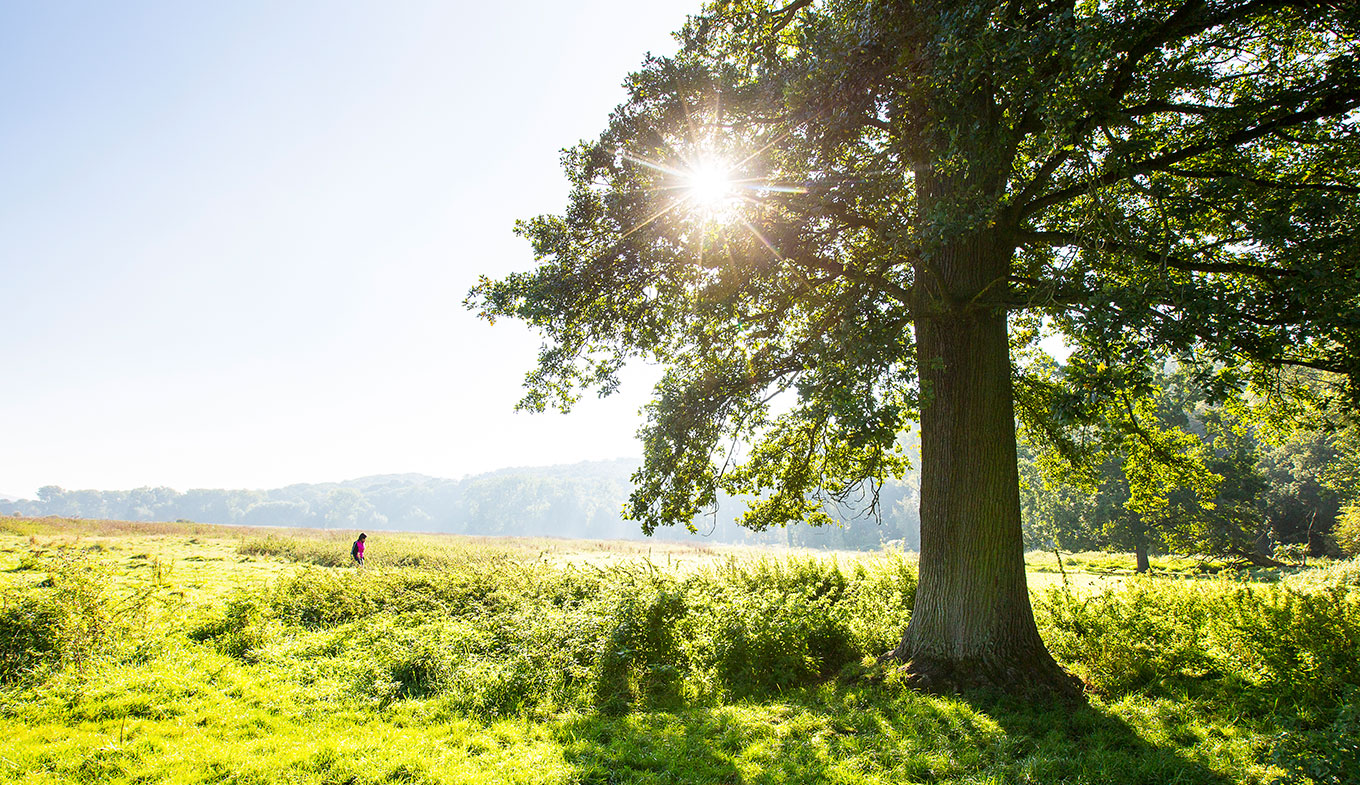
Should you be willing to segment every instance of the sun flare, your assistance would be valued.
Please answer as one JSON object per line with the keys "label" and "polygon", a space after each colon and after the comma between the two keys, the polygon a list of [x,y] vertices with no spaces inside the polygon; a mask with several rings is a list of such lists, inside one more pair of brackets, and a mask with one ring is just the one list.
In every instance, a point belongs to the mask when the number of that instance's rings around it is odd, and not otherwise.
{"label": "sun flare", "polygon": [[728,208],[735,195],[735,188],[728,168],[717,162],[705,162],[693,168],[687,175],[689,196],[697,206],[710,212],[721,212]]}
{"label": "sun flare", "polygon": [[[712,228],[743,227],[778,257],[779,252],[752,224],[751,217],[768,207],[768,197],[805,193],[804,186],[779,184],[752,172],[751,162],[771,144],[744,156],[725,157],[717,148],[729,154],[736,152],[731,144],[669,144],[674,157],[672,161],[656,160],[620,149],[615,152],[623,162],[648,170],[646,191],[656,198],[656,210],[622,234],[626,237],[669,215],[692,225]],[[701,232],[696,236],[707,236],[707,232]]]}

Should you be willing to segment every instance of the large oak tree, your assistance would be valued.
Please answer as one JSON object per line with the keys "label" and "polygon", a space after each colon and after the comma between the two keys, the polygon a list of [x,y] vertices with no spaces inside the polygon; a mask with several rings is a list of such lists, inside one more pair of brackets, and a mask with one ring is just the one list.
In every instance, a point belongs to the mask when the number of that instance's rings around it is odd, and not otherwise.
{"label": "large oak tree", "polygon": [[[921,580],[912,619],[896,654],[924,686],[986,684],[1071,691],[1074,681],[1050,658],[1036,630],[1025,585],[1015,452],[1016,419],[1061,441],[1062,426],[1119,410],[1135,432],[1154,367],[1172,356],[1194,362],[1222,395],[1272,383],[1271,369],[1298,365],[1341,374],[1353,404],[1360,394],[1360,61],[1360,4],[1343,0],[900,0],[717,1],[685,25],[675,57],[650,58],[626,80],[628,95],[600,137],[563,153],[572,192],[565,212],[522,222],[538,266],[473,288],[468,303],[488,318],[518,317],[542,332],[545,342],[522,406],[567,408],[583,390],[613,391],[620,367],[635,357],[664,366],[642,433],[646,450],[629,511],[645,529],[691,521],[723,492],[754,498],[743,522],[757,528],[799,519],[824,522],[828,503],[875,500],[877,483],[905,469],[898,433],[921,423]],[[1061,378],[1029,373],[1020,358],[1043,328],[1058,330],[1075,350]]]}

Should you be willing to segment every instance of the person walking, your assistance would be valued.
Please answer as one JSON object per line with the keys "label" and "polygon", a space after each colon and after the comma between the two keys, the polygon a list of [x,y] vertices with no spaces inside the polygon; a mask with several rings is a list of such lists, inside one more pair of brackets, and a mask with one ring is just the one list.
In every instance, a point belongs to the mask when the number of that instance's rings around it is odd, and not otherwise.
{"label": "person walking", "polygon": [[364,562],[364,554],[366,537],[366,533],[360,533],[358,537],[352,545],[351,554],[356,566],[363,566]]}

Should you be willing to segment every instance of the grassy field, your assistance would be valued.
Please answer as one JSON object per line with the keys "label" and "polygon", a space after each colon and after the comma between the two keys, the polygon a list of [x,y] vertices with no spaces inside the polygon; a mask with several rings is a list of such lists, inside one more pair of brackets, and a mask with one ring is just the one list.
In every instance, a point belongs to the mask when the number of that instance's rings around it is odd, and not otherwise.
{"label": "grassy field", "polygon": [[1357,782],[1360,772],[1360,566],[1352,561],[1285,575],[1205,576],[1194,560],[1154,559],[1154,577],[1132,576],[1132,556],[1090,554],[1030,554],[1030,576],[1040,628],[1055,655],[1090,685],[1087,706],[1057,706],[986,694],[931,696],[911,692],[871,660],[900,636],[916,589],[911,555],[789,552],[663,544],[372,534],[364,570],[347,566],[350,532],[238,529],[197,525],[0,518],[0,782],[491,783]]}

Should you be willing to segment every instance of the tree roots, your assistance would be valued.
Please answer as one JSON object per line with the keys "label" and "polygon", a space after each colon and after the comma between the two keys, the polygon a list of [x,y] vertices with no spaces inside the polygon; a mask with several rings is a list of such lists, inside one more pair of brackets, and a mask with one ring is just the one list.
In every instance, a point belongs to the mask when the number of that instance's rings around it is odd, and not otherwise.
{"label": "tree roots", "polygon": [[954,694],[977,691],[993,691],[1028,699],[1057,699],[1064,702],[1085,703],[1085,686],[1081,679],[1060,666],[1045,652],[1024,660],[985,658],[963,661],[953,661],[925,656],[903,657],[898,649],[880,657],[880,664],[887,670],[895,673],[912,689],[932,694]]}

